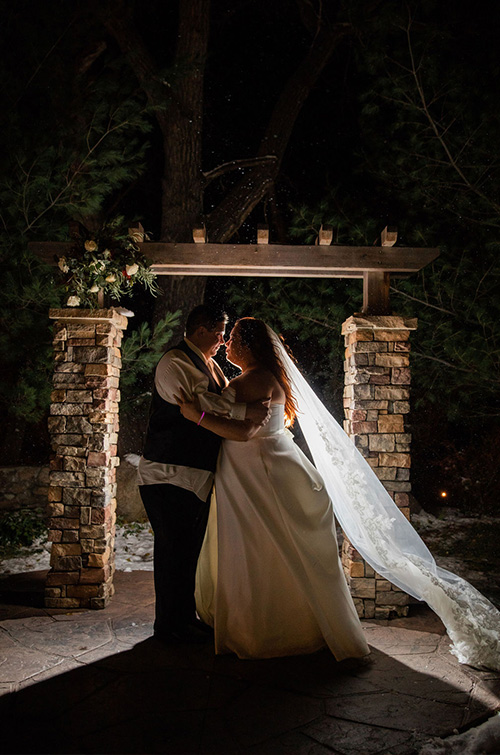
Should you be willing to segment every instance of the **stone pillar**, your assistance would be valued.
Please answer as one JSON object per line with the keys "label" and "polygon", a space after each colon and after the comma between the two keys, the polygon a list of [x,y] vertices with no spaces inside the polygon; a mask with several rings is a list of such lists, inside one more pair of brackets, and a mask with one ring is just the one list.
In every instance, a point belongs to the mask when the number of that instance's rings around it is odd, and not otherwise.
{"label": "stone pillar", "polygon": [[116,468],[120,462],[117,455],[120,352],[122,332],[127,327],[127,319],[112,309],[85,310],[81,309],[50,310],[50,317],[55,320],[54,335],[55,362],[49,424],[53,454],[51,462],[48,511],[49,523],[49,538],[52,542],[50,569],[45,588],[45,606],[55,608],[104,608],[113,594],[114,544],[116,513]]}
{"label": "stone pillar", "polygon": [[[395,316],[360,316],[350,317],[343,325],[342,331],[346,345],[344,404],[345,418],[344,427],[402,512],[409,518],[410,468],[411,463],[410,448],[411,437],[407,425],[410,392],[409,341],[410,332],[417,328],[417,320]],[[345,537],[341,559],[360,618],[389,618],[393,615],[404,616],[408,613],[409,596],[375,573]]]}

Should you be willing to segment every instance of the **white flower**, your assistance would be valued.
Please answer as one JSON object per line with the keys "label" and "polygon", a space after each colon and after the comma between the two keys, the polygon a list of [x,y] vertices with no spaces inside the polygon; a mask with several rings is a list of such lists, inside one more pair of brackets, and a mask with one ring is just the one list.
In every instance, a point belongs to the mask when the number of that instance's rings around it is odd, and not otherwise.
{"label": "white flower", "polygon": [[105,281],[109,283],[112,283],[116,281],[116,277],[115,274],[108,274],[110,275],[106,276]]}
{"label": "white flower", "polygon": [[67,264],[66,259],[65,257],[61,257],[58,262],[58,266],[60,270],[64,273],[65,273],[69,272],[69,268]]}
{"label": "white flower", "polygon": [[97,243],[93,240],[86,240],[84,244],[85,250],[89,252],[97,251],[98,247]]}
{"label": "white flower", "polygon": [[70,296],[67,301],[66,305],[69,307],[78,307],[80,304],[80,298],[77,296]]}
{"label": "white flower", "polygon": [[95,293],[99,292],[100,289],[98,285],[94,284],[89,290],[90,293]]}
{"label": "white flower", "polygon": [[132,276],[134,275],[138,272],[139,268],[138,263],[134,263],[130,265],[126,265],[126,271],[128,276]]}
{"label": "white flower", "polygon": [[103,257],[106,259],[109,259],[111,255],[111,254],[110,250],[106,248],[103,253]]}

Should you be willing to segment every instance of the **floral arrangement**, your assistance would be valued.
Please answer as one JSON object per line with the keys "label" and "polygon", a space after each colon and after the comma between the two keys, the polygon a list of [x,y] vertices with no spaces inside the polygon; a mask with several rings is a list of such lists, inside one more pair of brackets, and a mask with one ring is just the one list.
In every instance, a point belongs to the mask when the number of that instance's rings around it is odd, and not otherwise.
{"label": "floral arrangement", "polygon": [[58,258],[58,266],[64,277],[64,285],[68,295],[66,306],[71,307],[86,306],[95,307],[100,305],[105,294],[117,301],[130,292],[134,285],[140,283],[155,296],[158,291],[156,276],[152,271],[150,264],[140,251],[137,242],[143,234],[120,233],[116,222],[106,226],[95,235],[89,234],[76,239],[68,255]]}

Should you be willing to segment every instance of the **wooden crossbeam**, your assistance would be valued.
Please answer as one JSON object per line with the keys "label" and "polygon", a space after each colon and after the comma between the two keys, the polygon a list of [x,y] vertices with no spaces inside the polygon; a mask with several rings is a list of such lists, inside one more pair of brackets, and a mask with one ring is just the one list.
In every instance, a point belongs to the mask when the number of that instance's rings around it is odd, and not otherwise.
{"label": "wooden crossbeam", "polygon": [[[440,251],[436,248],[380,247],[356,247],[312,245],[290,246],[286,245],[165,243],[147,242],[138,246],[152,263],[154,271],[160,275],[173,275],[295,277],[337,277],[362,278],[364,272],[383,271],[393,273],[410,274],[418,271],[438,257]],[[49,264],[56,264],[56,257],[67,255],[73,244],[66,242],[31,242],[30,249]]]}
{"label": "wooden crossbeam", "polygon": [[[203,243],[200,238],[198,243],[163,243],[147,242],[139,244],[140,249],[152,263],[153,271],[159,275],[259,277],[358,278],[364,279],[364,312],[374,314],[383,314],[389,312],[389,274],[407,275],[417,272],[439,256],[438,248],[417,248],[377,246],[363,247],[329,246],[322,244],[297,246],[273,244],[219,244]],[[68,254],[73,244],[64,242],[31,242],[30,249],[49,264],[56,264],[56,258]]]}

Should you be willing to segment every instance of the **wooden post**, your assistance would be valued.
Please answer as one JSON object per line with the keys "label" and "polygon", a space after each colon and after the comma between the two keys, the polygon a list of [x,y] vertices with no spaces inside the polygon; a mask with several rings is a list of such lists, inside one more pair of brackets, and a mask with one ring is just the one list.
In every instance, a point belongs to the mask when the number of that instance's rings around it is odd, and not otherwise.
{"label": "wooden post", "polygon": [[320,245],[331,245],[333,238],[333,227],[330,225],[324,225],[326,226],[321,225],[318,235],[317,242]]}
{"label": "wooden post", "polygon": [[398,233],[397,228],[393,227],[386,226],[381,233],[381,246],[389,247],[394,246],[397,240]]}
{"label": "wooden post", "polygon": [[197,244],[205,244],[207,240],[207,234],[205,226],[201,226],[193,229],[192,233],[193,237],[193,241]]}
{"label": "wooden post", "polygon": [[[362,313],[368,315],[390,315],[389,302],[390,274],[386,271],[380,271],[364,271],[363,276],[363,306]],[[396,243],[398,234],[397,228],[387,226],[381,231],[380,242],[382,247],[392,247]]]}
{"label": "wooden post", "polygon": [[269,225],[257,225],[257,244],[269,244]]}
{"label": "wooden post", "polygon": [[129,236],[134,243],[143,243],[145,240],[145,233],[142,223],[138,222],[133,224],[128,228],[128,232]]}
{"label": "wooden post", "polygon": [[390,274],[383,271],[363,272],[363,274],[363,306],[362,313],[368,315],[382,315],[389,314],[389,298]]}

